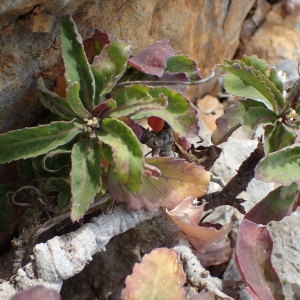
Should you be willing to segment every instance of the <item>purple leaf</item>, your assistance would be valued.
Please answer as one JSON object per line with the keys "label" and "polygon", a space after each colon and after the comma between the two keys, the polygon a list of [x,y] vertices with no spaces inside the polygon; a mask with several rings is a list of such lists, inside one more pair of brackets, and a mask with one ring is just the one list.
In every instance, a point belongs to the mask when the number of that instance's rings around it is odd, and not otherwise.
{"label": "purple leaf", "polygon": [[61,298],[58,292],[52,289],[50,289],[40,285],[38,285],[29,288],[18,293],[11,297],[10,300],[56,300],[60,300]]}
{"label": "purple leaf", "polygon": [[262,300],[267,300],[284,299],[281,282],[276,272],[271,263],[271,254],[273,246],[273,242],[267,227],[263,225],[257,224],[250,221],[245,218],[240,225],[238,238],[236,248],[236,262],[241,275],[251,290],[252,293]]}
{"label": "purple leaf", "polygon": [[167,40],[162,40],[154,43],[149,46],[144,50],[138,54],[134,56],[129,59],[129,64],[136,68],[142,72],[148,74],[155,75],[161,77],[163,74],[166,67],[166,62],[168,58],[174,55],[174,51],[169,45]]}

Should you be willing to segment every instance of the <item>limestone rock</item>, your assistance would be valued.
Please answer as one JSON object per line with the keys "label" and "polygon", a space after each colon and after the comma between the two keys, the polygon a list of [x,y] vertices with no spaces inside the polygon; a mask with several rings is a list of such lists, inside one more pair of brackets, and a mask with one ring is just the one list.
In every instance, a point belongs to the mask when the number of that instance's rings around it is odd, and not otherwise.
{"label": "limestone rock", "polygon": [[187,54],[198,62],[203,76],[207,75],[214,65],[221,62],[224,58],[232,58],[238,46],[240,32],[242,23],[255,1],[203,0],[195,1],[173,0],[175,1],[159,0],[140,1],[134,0],[55,0],[51,1],[43,0],[2,0],[0,6],[0,132],[33,124],[42,112],[36,88],[36,79],[40,76],[52,80],[61,72],[57,66],[61,60],[59,30],[59,19],[64,14],[72,14],[84,39],[88,38],[96,28],[108,33],[111,38],[117,38],[130,41],[135,52],[141,50],[149,44],[153,42],[164,38],[169,39],[172,46],[178,52]]}

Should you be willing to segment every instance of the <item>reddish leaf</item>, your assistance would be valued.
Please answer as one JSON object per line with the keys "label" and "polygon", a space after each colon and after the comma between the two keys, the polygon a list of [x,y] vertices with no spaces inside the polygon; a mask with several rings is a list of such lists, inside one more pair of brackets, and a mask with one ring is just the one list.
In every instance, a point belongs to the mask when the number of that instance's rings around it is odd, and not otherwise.
{"label": "reddish leaf", "polygon": [[121,299],[126,300],[153,300],[157,299],[172,300],[177,300],[184,299],[185,292],[183,288],[183,285],[185,281],[185,274],[181,263],[175,251],[167,248],[154,249],[150,254],[145,254],[140,264],[135,264],[132,274],[126,277],[125,283],[127,287],[121,291]]}
{"label": "reddish leaf", "polygon": [[220,264],[228,261],[232,253],[229,240],[226,235],[232,230],[232,225],[226,225],[217,230],[213,224],[210,226],[199,224],[201,218],[202,220],[205,203],[200,206],[192,205],[192,199],[187,199],[171,210],[166,212],[170,217],[182,230],[186,235],[189,241],[196,250],[196,254],[198,255],[202,265],[207,266]]}
{"label": "reddish leaf", "polygon": [[297,204],[297,200],[299,193],[300,188],[298,184],[294,183],[289,186],[281,186],[269,193],[263,200],[258,203],[247,213],[245,217],[249,220],[256,223],[265,225],[271,221],[279,221],[285,217],[289,215],[296,209],[295,204]]}
{"label": "reddish leaf", "polygon": [[85,52],[89,62],[91,63],[93,60],[95,56],[100,54],[105,45],[110,43],[110,41],[107,34],[100,31],[96,29],[92,37],[87,39],[83,42]]}
{"label": "reddish leaf", "polygon": [[273,244],[270,234],[267,227],[263,225],[253,223],[245,218],[240,225],[236,249],[236,259],[237,265],[242,276],[251,289],[252,293],[262,300],[267,300],[284,299],[281,282],[276,272],[271,263],[271,255]]}
{"label": "reddish leaf", "polygon": [[[131,192],[119,181],[112,171],[109,171],[108,179],[110,192],[115,201],[120,202],[125,202],[132,209],[139,209],[143,207],[153,210],[159,208],[160,206],[172,209],[188,197],[197,197],[205,194],[207,189],[210,178],[210,173],[204,170],[203,166],[199,166],[192,163],[188,163],[184,160],[179,159],[175,159],[171,157],[154,157],[154,158],[145,159],[147,163],[160,170],[161,175],[157,174],[153,176],[143,176],[143,181],[139,192]],[[149,175],[149,170],[146,174]]]}
{"label": "reddish leaf", "polygon": [[266,224],[273,220],[280,220],[291,213],[300,204],[298,200],[299,196],[299,186],[295,183],[288,186],[281,186],[273,191],[251,209],[245,216],[240,226],[236,247],[236,261],[241,274],[244,280],[249,285],[249,294],[256,295],[256,299],[266,300],[283,299],[282,285],[278,276],[271,263],[271,257],[273,242]]}
{"label": "reddish leaf", "polygon": [[134,56],[129,59],[129,64],[136,68],[142,72],[148,74],[155,75],[161,77],[163,74],[166,67],[166,62],[168,58],[174,55],[174,51],[169,45],[167,40],[162,40],[154,43],[149,46],[144,50],[138,54]]}
{"label": "reddish leaf", "polygon": [[61,299],[61,298],[58,292],[52,289],[50,289],[40,285],[38,285],[29,288],[16,294],[9,299],[12,300],[42,300],[40,299],[47,300],[57,300]]}
{"label": "reddish leaf", "polygon": [[158,117],[152,116],[150,117],[148,117],[147,120],[149,125],[155,132],[159,132],[163,129],[165,122],[164,120]]}

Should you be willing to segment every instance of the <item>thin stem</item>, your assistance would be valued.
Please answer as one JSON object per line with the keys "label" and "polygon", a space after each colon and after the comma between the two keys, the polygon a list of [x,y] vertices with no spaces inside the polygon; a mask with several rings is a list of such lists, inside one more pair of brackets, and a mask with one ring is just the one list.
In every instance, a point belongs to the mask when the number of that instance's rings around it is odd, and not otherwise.
{"label": "thin stem", "polygon": [[197,85],[205,83],[215,77],[216,75],[214,71],[212,71],[210,75],[207,77],[203,79],[195,81],[158,81],[160,80],[154,81],[131,81],[121,82],[116,85],[118,86],[127,86],[137,84],[142,84],[159,86],[166,85]]}

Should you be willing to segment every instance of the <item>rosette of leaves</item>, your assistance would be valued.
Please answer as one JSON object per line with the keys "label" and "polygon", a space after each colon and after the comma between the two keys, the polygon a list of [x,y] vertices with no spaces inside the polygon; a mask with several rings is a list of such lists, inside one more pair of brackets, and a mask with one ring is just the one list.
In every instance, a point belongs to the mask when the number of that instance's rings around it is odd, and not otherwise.
{"label": "rosette of leaves", "polygon": [[226,141],[235,130],[241,126],[249,138],[253,138],[257,127],[262,126],[264,130],[264,144],[265,156],[258,164],[255,171],[256,178],[267,182],[274,182],[281,184],[278,188],[271,192],[248,212],[241,224],[236,247],[236,261],[243,278],[248,285],[251,295],[258,299],[284,299],[282,284],[271,262],[271,257],[273,241],[266,225],[272,220],[279,221],[284,217],[290,214],[300,205],[299,185],[300,179],[300,145],[299,141],[300,111],[300,79],[298,79],[288,91],[284,91],[282,83],[278,77],[275,69],[271,69],[265,61],[254,56],[245,56],[241,60],[227,61],[220,67],[226,71],[224,78],[224,86],[228,93],[241,97],[240,101],[236,101],[224,111],[224,115],[216,120],[217,127],[212,136],[213,143],[218,144]]}
{"label": "rosette of leaves", "polygon": [[231,134],[239,127],[241,126],[249,138],[253,138],[257,128],[262,125],[264,129],[264,148],[266,155],[257,168],[257,176],[266,181],[273,181],[287,185],[293,182],[300,182],[300,169],[299,165],[300,149],[299,141],[300,111],[300,78],[296,81],[289,91],[284,91],[283,84],[279,79],[275,69],[270,68],[265,61],[254,56],[245,57],[238,61],[226,61],[220,67],[227,71],[224,77],[224,86],[228,93],[243,97],[240,101],[236,101],[224,111],[224,115],[216,120],[217,127],[212,136],[212,140],[214,144],[219,144],[226,141]]}
{"label": "rosette of leaves", "polygon": [[[139,70],[152,76],[157,75],[158,80],[165,72],[176,75],[185,61],[185,69],[179,74],[189,74],[195,79],[196,66],[192,63],[187,68],[186,63],[192,61],[183,56],[175,56],[171,47],[165,42],[152,50],[149,61],[156,69],[154,73],[146,63],[141,69],[138,55],[134,64],[130,61],[131,53],[129,45],[121,41],[110,42],[106,36],[91,41],[93,55],[87,57],[81,37],[72,19],[66,15],[61,22],[61,42],[66,84],[65,97],[60,96],[46,87],[42,78],[37,81],[42,94],[41,103],[59,118],[55,122],[38,126],[11,131],[0,135],[0,163],[23,159],[38,158],[39,162],[36,171],[56,174],[57,178],[64,177],[63,183],[69,182],[71,196],[71,219],[75,221],[82,217],[94,199],[95,195],[108,189],[112,191],[117,187],[127,193],[138,193],[145,177],[160,175],[160,164],[151,167],[145,163],[139,139],[140,132],[137,120],[154,116],[164,120],[181,136],[190,137],[198,135],[198,126],[197,111],[193,104],[176,91],[163,87],[152,87],[141,84],[134,84],[126,86],[119,86],[117,82],[126,80],[124,73],[128,73],[129,65],[135,65]],[[156,205],[151,204],[151,208],[157,208],[161,205],[158,201]],[[121,192],[115,201],[123,201]],[[202,195],[206,189],[200,183]],[[209,176],[205,174],[205,182],[209,182]],[[69,177],[60,173],[69,171]],[[131,197],[127,197],[129,207]],[[109,180],[102,180],[106,175]],[[64,186],[66,196],[68,192]],[[147,207],[147,200],[143,206]],[[178,177],[183,175],[179,172]],[[188,79],[188,75],[183,75]]]}

